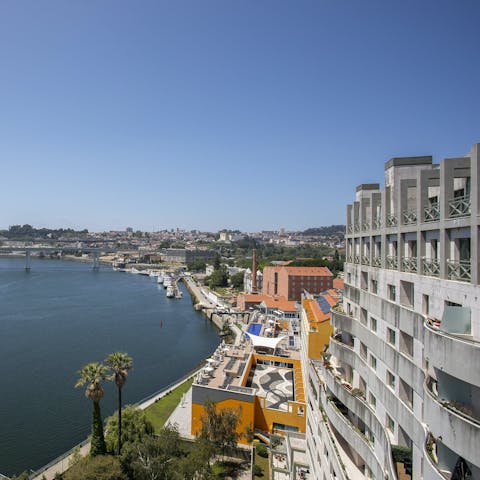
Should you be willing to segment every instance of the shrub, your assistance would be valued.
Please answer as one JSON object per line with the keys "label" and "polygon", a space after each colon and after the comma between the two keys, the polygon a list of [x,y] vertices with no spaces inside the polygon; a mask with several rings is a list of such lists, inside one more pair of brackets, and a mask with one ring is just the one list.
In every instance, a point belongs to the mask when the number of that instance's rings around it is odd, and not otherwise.
{"label": "shrub", "polygon": [[80,460],[64,474],[64,480],[127,480],[127,478],[122,471],[119,460],[116,457],[99,455],[95,457],[87,457]]}
{"label": "shrub", "polygon": [[260,443],[256,445],[256,453],[260,456],[264,458],[267,458],[268,456],[268,449],[266,446],[266,445]]}
{"label": "shrub", "polygon": [[263,476],[263,470],[259,465],[255,464],[253,466],[253,472],[255,476]]}

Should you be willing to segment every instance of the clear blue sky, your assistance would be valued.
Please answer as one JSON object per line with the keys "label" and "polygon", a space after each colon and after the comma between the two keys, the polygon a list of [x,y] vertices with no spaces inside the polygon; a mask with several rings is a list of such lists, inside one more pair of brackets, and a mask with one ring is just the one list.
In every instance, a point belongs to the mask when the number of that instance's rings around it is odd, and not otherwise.
{"label": "clear blue sky", "polygon": [[432,154],[435,160],[467,153],[473,143],[480,142],[480,2],[476,0],[287,0],[137,0],[30,0],[2,0],[0,6],[0,227],[21,223],[52,227],[67,226],[98,230],[131,227],[149,230],[176,227],[216,230],[223,227],[249,230],[281,228],[294,229],[344,222],[346,203],[352,201],[356,184],[383,180],[383,163],[391,157]]}

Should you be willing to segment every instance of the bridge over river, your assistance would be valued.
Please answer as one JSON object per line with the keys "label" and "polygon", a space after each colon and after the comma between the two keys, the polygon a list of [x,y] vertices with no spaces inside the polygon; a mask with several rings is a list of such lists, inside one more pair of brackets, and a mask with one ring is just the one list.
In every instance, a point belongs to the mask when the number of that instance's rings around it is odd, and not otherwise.
{"label": "bridge over river", "polygon": [[93,265],[93,269],[98,270],[100,266],[99,258],[101,254],[110,253],[117,253],[119,249],[112,247],[79,247],[75,245],[54,246],[43,247],[41,246],[35,247],[18,247],[10,246],[6,247],[4,246],[0,247],[0,255],[4,253],[21,254],[25,254],[25,270],[29,271],[31,268],[31,253],[77,253],[88,254],[92,259]]}

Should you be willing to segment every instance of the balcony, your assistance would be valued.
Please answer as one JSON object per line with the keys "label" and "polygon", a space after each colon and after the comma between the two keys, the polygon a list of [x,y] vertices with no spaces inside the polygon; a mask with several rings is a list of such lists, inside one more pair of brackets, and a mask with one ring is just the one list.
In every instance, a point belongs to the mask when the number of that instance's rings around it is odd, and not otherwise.
{"label": "balcony", "polygon": [[429,425],[433,435],[436,437],[442,437],[442,443],[451,450],[464,458],[468,461],[474,464],[478,464],[478,445],[480,445],[480,422],[465,413],[455,402],[449,401],[443,401],[438,398],[432,387],[431,379],[428,377],[423,387],[426,394],[424,396],[424,421]]}
{"label": "balcony", "polygon": [[427,222],[438,221],[440,218],[440,210],[439,203],[432,203],[432,204],[426,207],[424,207],[424,221]]}
{"label": "balcony", "polygon": [[375,231],[376,230],[380,229],[382,225],[381,226],[381,221],[380,217],[375,217],[373,220],[372,227]]}
{"label": "balcony", "polygon": [[347,230],[348,233],[353,233],[354,230],[352,225],[348,225]]}
{"label": "balcony", "polygon": [[386,268],[395,270],[398,269],[398,257],[396,256],[387,256],[386,259]]}
{"label": "balcony", "polygon": [[389,477],[395,479],[395,469],[392,458],[390,440],[382,424],[373,411],[363,398],[363,394],[356,389],[352,390],[350,384],[343,382],[342,379],[331,370],[327,370],[325,377],[326,384],[328,388],[345,406],[362,420],[368,427],[373,434],[377,445],[381,447],[381,451],[375,451],[380,457],[380,464],[389,469]]}
{"label": "balcony", "polygon": [[402,270],[406,272],[415,273],[416,273],[418,269],[418,265],[417,258],[415,257],[403,257],[402,260]]}
{"label": "balcony", "polygon": [[393,214],[388,214],[386,217],[386,226],[389,227],[393,227],[397,226],[397,217]]}
{"label": "balcony", "polygon": [[360,225],[358,222],[354,224],[354,232],[356,233],[360,232]]}
{"label": "balcony", "polygon": [[361,264],[364,265],[370,265],[370,260],[369,255],[363,255],[361,258]]}
{"label": "balcony", "polygon": [[355,264],[360,264],[361,262],[361,256],[359,255],[354,255],[354,256],[353,260]]}
{"label": "balcony", "polygon": [[346,258],[346,262],[349,263],[353,263],[353,257],[352,255],[348,255]]}
{"label": "balcony", "polygon": [[460,261],[452,260],[447,260],[447,274],[449,279],[454,280],[467,282],[471,282],[471,264],[470,260],[458,260]]}
{"label": "balcony", "polygon": [[426,440],[424,444],[423,453],[423,459],[424,471],[423,480],[449,480],[451,476],[451,472],[441,471],[437,464],[438,463],[434,453],[435,448],[435,444],[433,440],[433,436],[428,432]]}
{"label": "balcony", "polygon": [[460,217],[469,216],[471,212],[471,202],[469,194],[468,196],[459,197],[455,198],[448,203],[449,207],[449,217],[454,218]]}
{"label": "balcony", "polygon": [[370,223],[367,221],[366,221],[362,223],[362,229],[363,231],[367,231],[370,230]]}
{"label": "balcony", "polygon": [[433,325],[434,322],[431,320],[424,323],[424,354],[429,364],[462,381],[475,385],[480,385],[480,343],[473,340],[469,336],[460,334],[449,333],[441,330]]}
{"label": "balcony", "polygon": [[436,259],[432,259],[424,257],[422,259],[422,263],[423,275],[437,277],[440,275],[440,261]]}
{"label": "balcony", "polygon": [[417,223],[417,215],[415,210],[405,210],[407,211],[403,211],[402,216],[404,226],[405,225],[413,224]]}
{"label": "balcony", "polygon": [[379,256],[375,256],[373,257],[372,258],[372,266],[375,267],[381,267],[381,257]]}

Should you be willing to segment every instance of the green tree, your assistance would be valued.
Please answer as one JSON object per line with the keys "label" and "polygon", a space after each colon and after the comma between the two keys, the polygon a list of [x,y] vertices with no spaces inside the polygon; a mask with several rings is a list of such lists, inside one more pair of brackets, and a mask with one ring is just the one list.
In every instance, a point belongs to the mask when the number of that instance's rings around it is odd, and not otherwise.
{"label": "green tree", "polygon": [[63,476],[64,480],[127,480],[127,477],[122,470],[121,465],[117,457],[100,455],[93,458],[89,457],[84,458],[78,461],[73,467],[69,468]]}
{"label": "green tree", "polygon": [[205,260],[201,258],[196,258],[192,263],[188,264],[188,270],[194,272],[198,272],[202,271],[204,272],[206,268],[206,264]]}
{"label": "green tree", "polygon": [[223,264],[219,269],[214,271],[212,274],[209,279],[209,287],[211,288],[220,287],[224,287],[228,286],[228,272],[225,266]]}
{"label": "green tree", "polygon": [[101,384],[107,377],[107,367],[98,362],[94,362],[86,365],[78,371],[79,377],[75,387],[79,387],[87,384],[85,396],[90,399],[93,403],[92,432],[90,456],[103,455],[106,453],[106,446],[104,438],[104,434],[100,406],[100,401],[104,394]]}
{"label": "green tree", "polygon": [[[144,437],[153,435],[154,431],[153,425],[146,417],[145,411],[133,406],[127,405],[123,410],[122,416],[121,443],[122,446],[128,443],[135,443],[143,441]],[[114,414],[107,419],[106,426],[106,439],[107,451],[112,452],[119,451],[118,446],[118,415]]]}
{"label": "green tree", "polygon": [[215,258],[213,266],[215,271],[219,270],[221,265],[221,259],[219,255],[217,254]]}
{"label": "green tree", "polygon": [[208,400],[204,405],[206,414],[201,419],[202,427],[201,425],[200,437],[209,442],[218,450],[221,450],[223,454],[228,447],[235,447],[241,435],[237,431],[237,427],[240,421],[241,409],[235,409],[225,408],[217,410],[215,402]]}
{"label": "green tree", "polygon": [[232,286],[235,288],[239,289],[243,289],[244,283],[244,273],[242,272],[238,272],[230,277],[230,281]]}
{"label": "green tree", "polygon": [[178,478],[177,473],[179,469],[178,464],[183,453],[180,447],[180,438],[177,429],[166,425],[159,433],[157,437],[145,436],[141,442],[131,443],[127,443],[122,451],[121,460],[122,465],[129,477],[138,480],[158,480]]}
{"label": "green tree", "polygon": [[209,480],[215,478],[211,468],[210,461],[214,454],[215,453],[214,448],[209,441],[198,437],[195,441],[194,447],[190,453],[179,462],[179,472],[181,480],[189,480],[193,479],[198,480]]}
{"label": "green tree", "polygon": [[109,354],[105,361],[111,372],[110,379],[115,381],[118,391],[118,446],[117,454],[120,455],[121,447],[122,421],[122,389],[127,379],[128,373],[133,365],[133,360],[127,353],[117,352]]}

